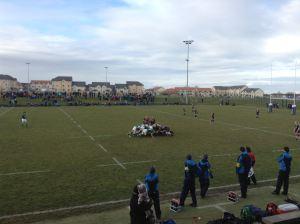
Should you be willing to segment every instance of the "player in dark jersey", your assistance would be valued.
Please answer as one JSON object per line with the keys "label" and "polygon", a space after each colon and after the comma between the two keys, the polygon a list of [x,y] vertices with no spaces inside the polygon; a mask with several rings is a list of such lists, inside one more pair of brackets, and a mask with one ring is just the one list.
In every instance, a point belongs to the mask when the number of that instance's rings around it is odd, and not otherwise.
{"label": "player in dark jersey", "polygon": [[211,115],[211,120],[210,121],[212,125],[215,121],[215,115],[214,111]]}
{"label": "player in dark jersey", "polygon": [[198,116],[198,110],[196,109],[194,109],[194,117],[197,118]]}
{"label": "player in dark jersey", "polygon": [[21,126],[24,127],[28,127],[28,122],[26,112],[23,112],[22,116],[21,117]]}
{"label": "player in dark jersey", "polygon": [[260,111],[257,107],[256,112],[256,118],[259,118],[260,112]]}
{"label": "player in dark jersey", "polygon": [[183,108],[183,114],[185,117],[186,114],[186,110],[184,106]]}

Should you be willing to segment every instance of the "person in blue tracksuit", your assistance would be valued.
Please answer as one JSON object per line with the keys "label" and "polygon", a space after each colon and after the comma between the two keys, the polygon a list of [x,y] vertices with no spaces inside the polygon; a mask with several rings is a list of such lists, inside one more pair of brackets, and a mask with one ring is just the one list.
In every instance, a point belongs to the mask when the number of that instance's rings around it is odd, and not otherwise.
{"label": "person in blue tracksuit", "polygon": [[241,191],[241,197],[243,198],[247,198],[248,179],[248,175],[251,168],[251,159],[247,152],[247,151],[244,147],[240,147],[241,154],[238,156],[236,166],[236,173],[237,173]]}
{"label": "person in blue tracksuit", "polygon": [[186,160],[184,164],[185,168],[184,177],[184,183],[180,198],[180,206],[184,206],[185,200],[189,192],[190,192],[192,200],[192,202],[190,205],[190,206],[195,207],[197,206],[197,202],[195,190],[195,179],[197,172],[198,168],[196,162],[193,160],[191,155],[187,155]]}
{"label": "person in blue tracksuit", "polygon": [[158,187],[159,179],[158,174],[157,176],[155,167],[152,166],[150,169],[149,173],[145,176],[145,183],[147,190],[149,196],[153,201],[156,217],[159,221],[161,218],[160,199]]}
{"label": "person in blue tracksuit", "polygon": [[214,178],[213,177],[211,170],[210,171],[211,165],[208,160],[208,156],[206,153],[203,157],[203,158],[198,164],[198,169],[199,167],[198,173],[200,185],[200,194],[203,199],[205,197],[210,184],[210,178]]}
{"label": "person in blue tracksuit", "polygon": [[284,147],[283,152],[277,159],[277,161],[279,164],[279,171],[277,181],[276,188],[272,193],[277,195],[281,192],[280,191],[283,184],[283,190],[282,194],[285,195],[289,194],[288,193],[289,183],[289,177],[291,168],[292,156],[291,157],[289,147]]}

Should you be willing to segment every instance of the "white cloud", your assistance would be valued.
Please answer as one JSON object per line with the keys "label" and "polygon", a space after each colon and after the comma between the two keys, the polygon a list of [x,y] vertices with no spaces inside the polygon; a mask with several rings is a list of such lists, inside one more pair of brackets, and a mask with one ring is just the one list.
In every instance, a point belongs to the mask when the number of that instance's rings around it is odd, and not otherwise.
{"label": "white cloud", "polygon": [[144,81],[147,85],[165,84],[180,85],[185,84],[185,69],[186,47],[181,41],[185,39],[194,39],[195,41],[191,46],[191,74],[190,85],[206,86],[220,84],[232,84],[249,83],[253,85],[259,80],[269,76],[269,67],[272,61],[283,67],[289,65],[299,56],[300,44],[300,30],[296,29],[300,23],[300,5],[299,1],[282,2],[274,7],[257,0],[252,1],[236,0],[223,1],[215,0],[188,1],[174,0],[124,0],[125,5],[113,5],[103,8],[96,4],[87,4],[76,6],[67,1],[58,0],[54,5],[49,1],[32,8],[21,9],[19,5],[11,3],[0,3],[0,9],[5,9],[4,14],[0,15],[0,61],[2,57],[0,73],[21,74],[23,69],[17,69],[21,60],[25,61],[29,59],[37,63],[32,68],[33,77],[43,74],[45,78],[50,78],[49,73],[74,74],[75,79],[94,81],[98,79],[103,72],[103,66],[110,66],[111,81],[123,82],[127,79]]}

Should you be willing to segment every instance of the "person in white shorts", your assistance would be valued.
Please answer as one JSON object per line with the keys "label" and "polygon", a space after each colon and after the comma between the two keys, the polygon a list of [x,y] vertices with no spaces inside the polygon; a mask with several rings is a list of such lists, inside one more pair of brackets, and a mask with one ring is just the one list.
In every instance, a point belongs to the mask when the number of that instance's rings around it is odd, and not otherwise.
{"label": "person in white shorts", "polygon": [[23,112],[22,116],[21,117],[21,125],[27,127],[28,127],[28,123],[27,119],[26,112]]}

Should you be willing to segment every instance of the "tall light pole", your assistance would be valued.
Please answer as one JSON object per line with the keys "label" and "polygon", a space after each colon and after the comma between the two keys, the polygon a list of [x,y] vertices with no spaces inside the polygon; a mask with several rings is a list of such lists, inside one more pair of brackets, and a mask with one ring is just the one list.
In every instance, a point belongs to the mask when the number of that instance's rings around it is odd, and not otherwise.
{"label": "tall light pole", "polygon": [[108,67],[106,67],[108,66],[104,67],[106,71],[106,82],[108,82],[107,75],[108,71]]}
{"label": "tall light pole", "polygon": [[30,63],[29,62],[25,63],[27,64],[27,72],[28,84],[27,88],[28,100],[30,96],[29,95],[29,87],[30,83],[28,82],[30,82],[29,71]]}
{"label": "tall light pole", "polygon": [[[187,64],[187,70],[186,75],[187,75],[186,79],[187,77],[186,83],[186,87],[190,86],[189,85],[189,50],[190,44],[191,44],[195,41],[191,40],[186,40],[182,42],[185,43],[187,46],[187,56],[186,60]],[[186,97],[186,104],[188,104],[187,90],[186,91],[186,95],[185,93]]]}
{"label": "tall light pole", "polygon": [[271,65],[270,74],[271,72],[270,76],[271,74],[270,87],[271,87],[270,92],[270,101],[268,107],[268,111],[270,114],[273,110],[272,97],[272,71],[273,73],[272,62]]}
{"label": "tall light pole", "polygon": [[294,82],[294,102],[292,106],[292,115],[296,115],[296,107],[297,109],[296,102],[296,83],[297,69],[297,62],[295,62],[295,67]]}

